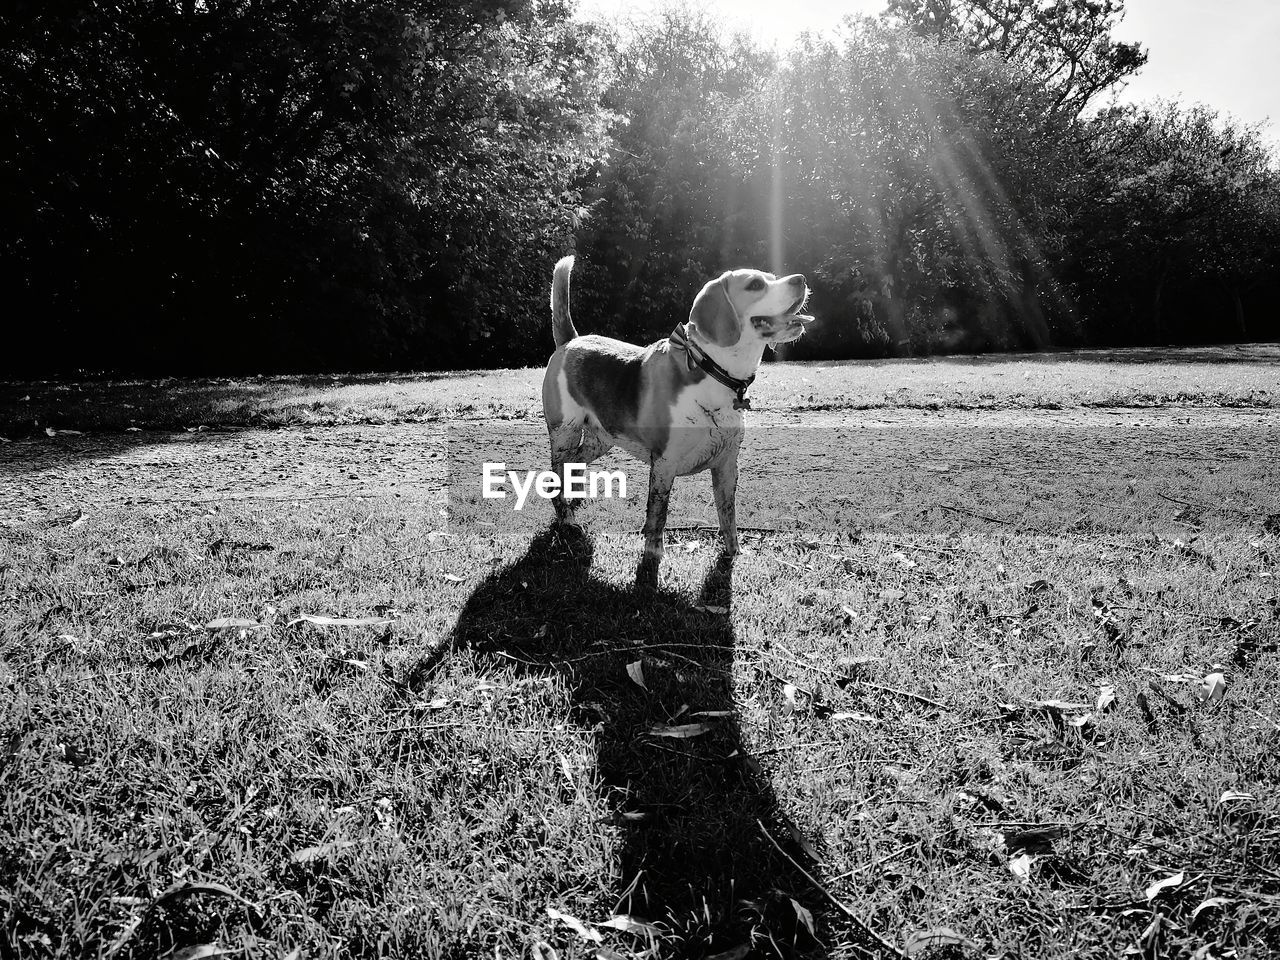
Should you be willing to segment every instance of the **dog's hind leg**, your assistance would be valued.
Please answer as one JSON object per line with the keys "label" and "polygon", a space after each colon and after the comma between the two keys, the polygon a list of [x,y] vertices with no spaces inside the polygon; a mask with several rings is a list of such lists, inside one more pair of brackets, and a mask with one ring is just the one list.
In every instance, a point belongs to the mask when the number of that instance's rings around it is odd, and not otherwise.
{"label": "dog's hind leg", "polygon": [[575,523],[574,512],[576,501],[564,497],[564,488],[567,481],[564,467],[568,463],[582,462],[577,457],[583,446],[584,438],[583,422],[579,421],[570,421],[548,426],[550,438],[551,465],[552,470],[561,477],[561,486],[553,500],[558,522],[562,524]]}
{"label": "dog's hind leg", "polygon": [[637,572],[636,581],[638,587],[656,589],[658,581],[658,569],[664,553],[664,533],[671,490],[676,472],[664,464],[655,461],[651,467],[646,518],[644,529],[644,552]]}
{"label": "dog's hind leg", "polygon": [[739,551],[739,543],[736,524],[736,493],[738,478],[738,465],[736,456],[727,457],[711,469],[713,491],[723,543],[723,551],[730,555],[736,555]]}

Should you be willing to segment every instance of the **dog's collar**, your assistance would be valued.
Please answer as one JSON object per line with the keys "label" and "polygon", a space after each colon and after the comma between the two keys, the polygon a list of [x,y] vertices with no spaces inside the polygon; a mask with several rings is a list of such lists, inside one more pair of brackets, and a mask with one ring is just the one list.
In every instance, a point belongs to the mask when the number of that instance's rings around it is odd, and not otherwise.
{"label": "dog's collar", "polygon": [[686,352],[688,369],[692,370],[696,366],[700,367],[705,373],[735,392],[734,409],[751,409],[750,400],[745,395],[746,391],[755,379],[754,375],[745,379],[736,378],[730,374],[689,338],[685,322],[676,326],[669,338],[670,347]]}

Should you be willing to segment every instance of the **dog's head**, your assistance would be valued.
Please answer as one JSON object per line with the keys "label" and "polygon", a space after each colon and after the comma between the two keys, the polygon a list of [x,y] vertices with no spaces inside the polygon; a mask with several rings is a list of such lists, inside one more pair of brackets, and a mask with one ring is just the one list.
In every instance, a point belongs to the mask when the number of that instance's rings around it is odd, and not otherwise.
{"label": "dog's head", "polygon": [[795,340],[803,334],[805,325],[814,318],[799,313],[809,296],[809,289],[803,275],[797,274],[779,278],[773,274],[751,269],[736,269],[725,273],[705,285],[695,299],[688,319],[704,340],[721,347],[732,347],[747,339],[771,345]]}

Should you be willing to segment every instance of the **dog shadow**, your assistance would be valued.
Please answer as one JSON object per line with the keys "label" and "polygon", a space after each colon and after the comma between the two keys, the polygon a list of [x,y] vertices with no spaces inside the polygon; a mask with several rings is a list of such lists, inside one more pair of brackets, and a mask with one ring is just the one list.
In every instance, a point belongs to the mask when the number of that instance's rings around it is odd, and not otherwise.
{"label": "dog shadow", "polygon": [[[660,950],[662,956],[705,957],[709,955],[807,957],[825,955],[825,915],[812,888],[762,831],[761,824],[799,863],[802,858],[766,776],[743,747],[732,690],[735,640],[731,617],[733,560],[723,553],[708,570],[695,599],[669,590],[637,590],[606,582],[592,573],[592,540],[577,528],[552,528],[536,535],[524,556],[487,577],[469,596],[446,642],[412,671],[411,684],[426,684],[444,659],[466,648],[524,676],[560,676],[571,693],[570,721],[594,732],[598,784],[609,798],[622,838],[614,912],[665,925],[674,935]],[[708,731],[688,738],[653,735],[653,728],[706,724]],[[628,664],[641,663],[640,676],[629,676]]]}

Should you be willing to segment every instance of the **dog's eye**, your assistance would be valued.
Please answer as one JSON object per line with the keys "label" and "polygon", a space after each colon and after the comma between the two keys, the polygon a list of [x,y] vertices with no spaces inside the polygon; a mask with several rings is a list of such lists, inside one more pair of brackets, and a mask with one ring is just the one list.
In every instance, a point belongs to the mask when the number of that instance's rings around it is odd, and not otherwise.
{"label": "dog's eye", "polygon": [[747,284],[745,289],[752,292],[763,290],[766,285],[765,281],[759,277],[754,278]]}

